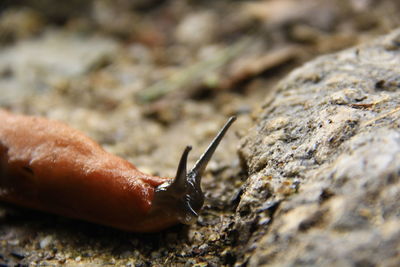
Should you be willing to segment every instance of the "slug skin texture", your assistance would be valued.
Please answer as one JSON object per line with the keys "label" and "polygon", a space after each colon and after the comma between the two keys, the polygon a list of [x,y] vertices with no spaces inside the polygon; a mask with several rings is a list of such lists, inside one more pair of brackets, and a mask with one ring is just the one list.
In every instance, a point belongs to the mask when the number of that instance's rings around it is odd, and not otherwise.
{"label": "slug skin texture", "polygon": [[149,214],[156,187],[171,179],[151,176],[141,172],[132,164],[125,160],[107,152],[91,139],[79,131],[59,122],[37,117],[16,115],[0,109],[0,200],[30,208],[105,225],[128,231],[141,232],[149,232],[158,231],[179,222],[176,218],[163,218],[162,213],[158,219],[156,214]]}

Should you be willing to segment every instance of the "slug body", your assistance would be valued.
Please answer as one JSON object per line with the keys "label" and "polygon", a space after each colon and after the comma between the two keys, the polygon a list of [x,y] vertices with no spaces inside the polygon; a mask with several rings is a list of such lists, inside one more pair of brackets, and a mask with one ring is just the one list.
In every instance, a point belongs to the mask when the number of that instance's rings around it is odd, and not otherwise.
{"label": "slug body", "polygon": [[151,232],[158,231],[178,223],[190,223],[195,220],[204,200],[200,185],[201,176],[212,154],[228,128],[235,119],[231,118],[214,140],[192,170],[186,174],[186,162],[190,147],[186,148],[182,156],[175,179],[152,176],[141,172],[131,163],[107,152],[91,139],[79,131],[59,122],[37,117],[16,115],[0,109],[0,200],[35,209],[109,226],[127,231],[138,232]]}

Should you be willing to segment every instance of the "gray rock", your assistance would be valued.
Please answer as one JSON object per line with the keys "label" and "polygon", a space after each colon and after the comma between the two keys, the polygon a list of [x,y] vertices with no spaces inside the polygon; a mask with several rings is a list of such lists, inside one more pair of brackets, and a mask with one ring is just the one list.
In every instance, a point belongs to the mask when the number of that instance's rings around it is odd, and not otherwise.
{"label": "gray rock", "polygon": [[238,233],[238,241],[248,245],[243,254],[250,266],[270,265],[289,266],[394,266],[399,264],[400,223],[400,29],[372,42],[334,54],[321,57],[295,70],[279,84],[273,97],[267,99],[258,117],[258,121],[241,143],[240,155],[250,174],[238,206],[235,226]]}
{"label": "gray rock", "polygon": [[53,238],[54,240],[53,236],[49,235],[46,236],[42,239],[40,240],[39,247],[42,249],[48,248],[53,242]]}

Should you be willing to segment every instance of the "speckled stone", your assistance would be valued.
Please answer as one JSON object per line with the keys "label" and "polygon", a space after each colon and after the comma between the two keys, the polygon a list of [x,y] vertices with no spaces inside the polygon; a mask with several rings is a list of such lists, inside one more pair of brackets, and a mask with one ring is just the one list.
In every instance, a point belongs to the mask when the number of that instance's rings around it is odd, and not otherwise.
{"label": "speckled stone", "polygon": [[[272,265],[276,266],[395,266],[400,260],[398,252],[400,241],[400,82],[400,29],[387,35],[370,43],[333,54],[320,57],[295,70],[279,84],[274,98],[267,99],[258,117],[256,124],[241,141],[240,155],[250,174],[237,209],[236,226],[241,241],[247,243],[248,266]],[[276,201],[279,207],[272,210],[263,208]],[[266,218],[271,220],[266,224],[260,224]]]}

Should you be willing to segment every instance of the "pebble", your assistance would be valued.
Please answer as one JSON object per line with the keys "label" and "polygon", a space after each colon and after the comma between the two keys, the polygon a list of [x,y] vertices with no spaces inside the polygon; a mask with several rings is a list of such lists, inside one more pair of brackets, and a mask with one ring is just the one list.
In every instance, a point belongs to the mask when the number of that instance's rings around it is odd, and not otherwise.
{"label": "pebble", "polygon": [[184,18],[178,26],[175,34],[177,39],[181,42],[186,44],[199,45],[210,43],[214,39],[216,31],[217,23],[217,19],[214,13],[202,11],[204,12],[197,12],[199,13],[190,14]]}
{"label": "pebble", "polygon": [[49,235],[47,236],[40,240],[40,241],[39,245],[41,249],[43,249],[47,248],[51,243],[52,245],[53,237]]}

